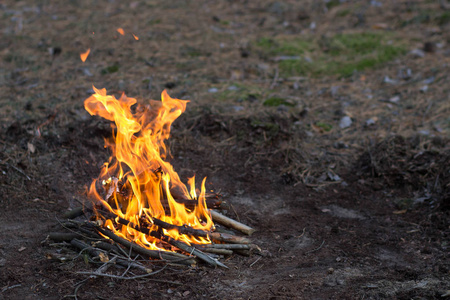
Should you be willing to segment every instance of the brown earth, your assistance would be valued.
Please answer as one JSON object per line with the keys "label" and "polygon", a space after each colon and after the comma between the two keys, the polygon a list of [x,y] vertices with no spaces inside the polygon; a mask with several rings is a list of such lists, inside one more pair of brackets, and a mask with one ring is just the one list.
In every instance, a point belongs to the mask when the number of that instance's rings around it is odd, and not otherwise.
{"label": "brown earth", "polygon": [[[450,190],[450,75],[450,12],[436,1],[254,1],[174,1],[99,2],[75,1],[7,1],[1,5],[0,74],[0,299],[142,299],[146,298],[227,299],[444,299],[450,296],[449,224]],[[208,176],[208,186],[221,193],[235,209],[227,214],[258,229],[252,238],[263,250],[263,256],[233,256],[225,261],[229,270],[200,267],[192,269],[167,269],[151,278],[175,282],[179,285],[142,279],[129,281],[104,278],[89,278],[76,272],[96,269],[79,257],[65,263],[48,259],[48,253],[77,254],[74,249],[51,245],[45,236],[59,228],[58,219],[85,198],[84,191],[109,155],[103,146],[103,138],[111,135],[110,123],[85,113],[82,102],[92,93],[92,84],[118,95],[123,91],[144,103],[148,99],[159,99],[159,93],[166,88],[172,97],[191,100],[186,113],[175,122],[169,144],[173,157],[171,161],[184,179],[196,172],[198,177]],[[275,60],[255,45],[260,38],[299,37],[318,39],[336,34],[373,31],[392,34],[405,43],[407,51],[394,59],[345,77],[331,74],[292,76],[283,74]],[[263,103],[274,96],[284,99],[284,104],[269,107]],[[78,56],[88,48],[92,50],[84,64]],[[338,125],[346,115],[353,121],[343,129]],[[118,27],[125,28],[125,37],[115,32]],[[137,42],[130,33],[140,36]]]}

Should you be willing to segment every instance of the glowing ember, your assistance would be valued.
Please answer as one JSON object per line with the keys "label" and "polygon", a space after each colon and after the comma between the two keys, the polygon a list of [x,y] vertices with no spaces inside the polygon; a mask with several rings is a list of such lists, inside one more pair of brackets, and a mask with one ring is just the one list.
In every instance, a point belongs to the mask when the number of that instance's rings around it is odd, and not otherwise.
{"label": "glowing ember", "polygon": [[88,48],[86,52],[80,54],[80,57],[83,62],[85,62],[87,58],[88,57],[90,52],[90,48]]}
{"label": "glowing ember", "polygon": [[124,35],[125,34],[123,29],[121,28],[117,28],[117,32],[122,35]]}
{"label": "glowing ember", "polygon": [[[94,87],[95,94],[85,100],[85,108],[92,115],[97,115],[115,122],[113,139],[106,141],[106,145],[112,150],[112,156],[105,164],[98,179],[93,180],[89,190],[89,196],[118,217],[131,222],[135,225],[156,231],[160,228],[154,224],[155,219],[178,226],[186,225],[194,229],[199,229],[209,231],[213,228],[213,223],[209,212],[206,207],[205,194],[205,179],[203,179],[200,191],[196,191],[194,178],[189,179],[190,191],[182,182],[170,163],[166,161],[168,151],[164,143],[169,138],[171,123],[183,113],[188,101],[173,99],[164,90],[161,96],[161,101],[151,100],[149,104],[131,108],[137,103],[136,99],[123,95],[118,99],[107,94],[105,89],[99,90]],[[120,225],[113,220],[99,214],[98,218],[107,219],[104,225],[118,235],[150,249],[161,249],[160,240],[140,232],[124,223]],[[163,229],[164,235],[189,244],[193,243],[200,244],[210,243],[209,239],[179,233],[176,229]],[[183,198],[183,203],[176,202]],[[103,189],[103,193],[98,192]]]}

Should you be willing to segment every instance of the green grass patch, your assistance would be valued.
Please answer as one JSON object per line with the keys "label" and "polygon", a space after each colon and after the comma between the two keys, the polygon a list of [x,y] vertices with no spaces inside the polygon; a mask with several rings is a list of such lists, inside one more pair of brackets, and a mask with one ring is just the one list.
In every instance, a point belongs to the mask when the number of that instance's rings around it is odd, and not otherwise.
{"label": "green grass patch", "polygon": [[315,123],[315,126],[319,128],[325,132],[328,132],[332,130],[333,126],[330,124],[320,121],[319,121]]}
{"label": "green grass patch", "polygon": [[336,15],[336,16],[340,17],[344,17],[350,14],[351,12],[351,10],[349,9],[343,9],[339,11],[338,11]]}
{"label": "green grass patch", "polygon": [[450,12],[448,11],[447,11],[443,13],[436,18],[438,25],[445,25],[450,22]]}
{"label": "green grass patch", "polygon": [[265,106],[270,106],[272,107],[281,105],[292,106],[290,107],[294,106],[294,104],[290,102],[289,102],[283,98],[277,97],[272,97],[267,99],[263,102],[264,107]]}
{"label": "green grass patch", "polygon": [[101,70],[101,74],[103,75],[115,73],[119,71],[119,66],[116,64],[109,66]]}
{"label": "green grass patch", "polygon": [[300,56],[300,58],[279,60],[279,68],[283,76],[294,76],[298,75],[305,76],[309,75],[316,76],[328,75],[349,76],[355,71],[361,71],[373,68],[392,60],[399,55],[405,54],[407,50],[404,44],[400,43],[391,34],[379,32],[366,32],[362,33],[338,34],[334,36],[320,39],[302,38],[289,39],[283,38],[263,38],[254,43],[265,57],[288,56]]}
{"label": "green grass patch", "polygon": [[263,49],[264,53],[268,55],[283,55],[292,56],[304,54],[306,52],[314,50],[312,47],[313,46],[308,40],[298,39],[288,40],[269,38],[261,38],[256,42],[256,46],[261,49]]}

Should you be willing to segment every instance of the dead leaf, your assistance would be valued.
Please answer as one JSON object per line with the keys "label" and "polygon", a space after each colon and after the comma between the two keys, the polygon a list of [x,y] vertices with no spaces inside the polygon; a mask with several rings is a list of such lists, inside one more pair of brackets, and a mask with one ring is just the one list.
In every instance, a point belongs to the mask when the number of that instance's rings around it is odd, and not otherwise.
{"label": "dead leaf", "polygon": [[401,214],[405,214],[407,211],[407,209],[402,209],[404,210],[393,211],[393,214],[398,214],[396,215]]}
{"label": "dead leaf", "polygon": [[34,145],[31,143],[27,143],[27,147],[29,152],[31,153],[35,153],[36,149]]}
{"label": "dead leaf", "polygon": [[18,251],[21,252],[25,250],[27,248],[23,246],[19,248]]}
{"label": "dead leaf", "polygon": [[105,263],[109,261],[109,257],[105,254],[102,252],[100,252],[99,255],[101,262]]}

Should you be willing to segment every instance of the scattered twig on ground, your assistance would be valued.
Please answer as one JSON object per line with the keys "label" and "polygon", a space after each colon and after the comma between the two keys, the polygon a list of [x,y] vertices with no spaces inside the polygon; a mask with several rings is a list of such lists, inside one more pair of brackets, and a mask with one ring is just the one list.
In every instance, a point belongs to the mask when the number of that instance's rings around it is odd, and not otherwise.
{"label": "scattered twig on ground", "polygon": [[323,240],[323,241],[319,247],[315,249],[305,252],[305,254],[309,254],[317,251],[321,249],[323,246],[325,242],[325,240]]}

